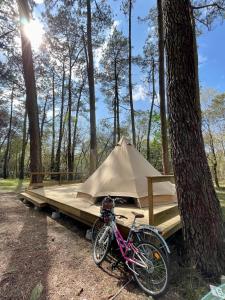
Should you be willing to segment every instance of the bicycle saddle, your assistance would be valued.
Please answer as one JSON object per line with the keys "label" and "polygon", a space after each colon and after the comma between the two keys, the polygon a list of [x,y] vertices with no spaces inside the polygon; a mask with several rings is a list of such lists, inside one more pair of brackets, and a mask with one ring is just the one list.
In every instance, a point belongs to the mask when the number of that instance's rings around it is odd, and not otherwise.
{"label": "bicycle saddle", "polygon": [[135,213],[137,212],[132,212],[136,219],[137,218],[144,218],[144,215],[143,214]]}

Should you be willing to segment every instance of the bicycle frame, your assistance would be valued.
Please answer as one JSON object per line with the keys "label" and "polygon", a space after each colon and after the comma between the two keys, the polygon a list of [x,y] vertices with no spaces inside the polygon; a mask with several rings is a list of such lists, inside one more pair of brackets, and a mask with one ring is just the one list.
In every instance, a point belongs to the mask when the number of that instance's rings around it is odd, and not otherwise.
{"label": "bicycle frame", "polygon": [[[111,225],[110,226],[112,229],[121,253],[124,259],[127,263],[133,263],[142,267],[147,268],[149,267],[147,265],[139,254],[140,253],[139,249],[134,246],[132,241],[129,240],[129,234],[127,240],[124,240],[121,234],[118,229],[117,225],[116,225],[115,221],[111,221]],[[137,255],[140,260],[140,261],[133,259],[128,256],[127,255],[130,250]],[[131,269],[133,272],[135,271]]]}

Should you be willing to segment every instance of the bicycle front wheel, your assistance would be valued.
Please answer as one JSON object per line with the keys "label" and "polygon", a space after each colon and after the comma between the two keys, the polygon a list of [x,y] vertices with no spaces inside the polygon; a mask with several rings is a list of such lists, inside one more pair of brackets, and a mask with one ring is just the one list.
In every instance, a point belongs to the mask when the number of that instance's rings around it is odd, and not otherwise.
{"label": "bicycle front wheel", "polygon": [[93,245],[94,244],[96,237],[100,230],[105,224],[102,218],[97,218],[94,223],[92,227],[91,237],[92,241]]}
{"label": "bicycle front wheel", "polygon": [[[157,247],[147,242],[143,242],[136,246],[139,251],[132,256],[135,261],[140,263],[140,265],[133,263],[132,266],[134,272],[134,276],[138,284],[144,292],[151,296],[155,297],[163,295],[166,291],[168,285],[169,277],[169,271],[166,258],[161,250]],[[145,266],[146,267],[142,266],[144,261]]]}
{"label": "bicycle front wheel", "polygon": [[94,262],[98,265],[100,265],[105,258],[109,250],[111,242],[111,230],[110,226],[103,226],[99,231],[95,239],[94,243],[93,252],[93,256]]}

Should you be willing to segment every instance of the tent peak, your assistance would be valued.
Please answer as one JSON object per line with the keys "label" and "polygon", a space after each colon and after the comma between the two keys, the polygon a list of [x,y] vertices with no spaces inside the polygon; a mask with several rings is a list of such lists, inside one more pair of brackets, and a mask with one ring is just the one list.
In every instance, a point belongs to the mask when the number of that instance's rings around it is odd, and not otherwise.
{"label": "tent peak", "polygon": [[128,145],[132,145],[130,141],[130,140],[123,136],[122,136],[120,140],[117,144],[117,146]]}

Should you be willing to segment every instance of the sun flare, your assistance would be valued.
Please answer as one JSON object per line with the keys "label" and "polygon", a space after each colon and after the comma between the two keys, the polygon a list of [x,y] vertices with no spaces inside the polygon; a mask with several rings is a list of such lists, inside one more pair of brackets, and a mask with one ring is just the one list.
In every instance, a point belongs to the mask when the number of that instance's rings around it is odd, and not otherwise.
{"label": "sun flare", "polygon": [[33,49],[36,51],[38,50],[41,45],[43,41],[43,39],[44,31],[41,23],[37,20],[31,20],[30,22],[25,24],[24,27],[24,31],[26,35],[30,41]]}

